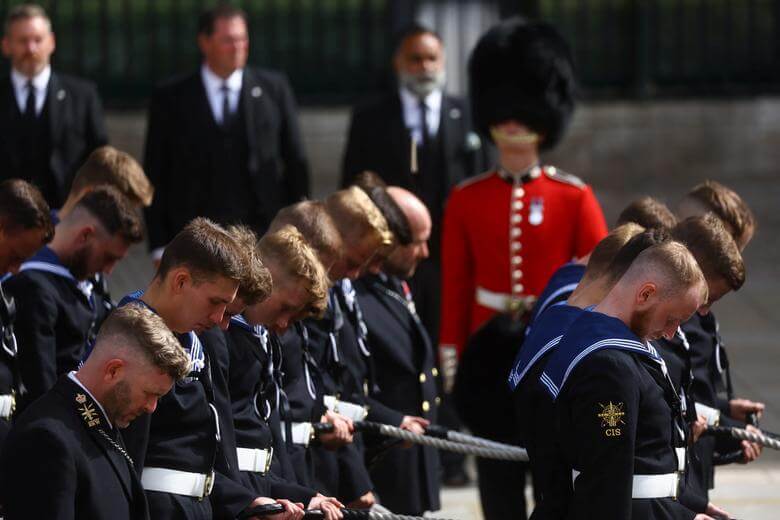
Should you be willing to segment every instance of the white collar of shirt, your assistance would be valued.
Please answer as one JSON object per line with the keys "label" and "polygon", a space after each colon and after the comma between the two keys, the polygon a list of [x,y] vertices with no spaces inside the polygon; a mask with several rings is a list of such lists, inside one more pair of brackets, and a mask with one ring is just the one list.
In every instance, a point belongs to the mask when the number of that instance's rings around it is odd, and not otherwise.
{"label": "white collar of shirt", "polygon": [[[409,129],[415,142],[420,143],[422,140],[422,129],[420,125],[420,98],[416,96],[404,87],[400,87],[399,90],[405,126]],[[441,89],[436,89],[427,96],[423,101],[427,109],[427,115],[426,119],[429,136],[436,136],[439,126],[442,101],[443,96]]]}
{"label": "white collar of shirt", "polygon": [[36,94],[36,115],[39,115],[43,107],[45,100],[48,84],[52,73],[50,64],[39,73],[31,79],[12,68],[11,73],[11,79],[20,112],[24,113],[28,95],[27,82],[31,81]]}
{"label": "white collar of shirt", "polygon": [[211,109],[216,121],[222,124],[223,118],[223,94],[222,89],[223,85],[227,86],[228,90],[230,109],[233,113],[237,110],[243,79],[243,69],[238,69],[225,79],[220,78],[204,63],[201,68],[201,75]]}
{"label": "white collar of shirt", "polygon": [[71,380],[85,391],[97,404],[106,419],[108,423],[110,428],[113,429],[113,426],[111,422],[102,405],[86,387],[80,382],[76,376],[76,371],[70,371],[67,375]]}

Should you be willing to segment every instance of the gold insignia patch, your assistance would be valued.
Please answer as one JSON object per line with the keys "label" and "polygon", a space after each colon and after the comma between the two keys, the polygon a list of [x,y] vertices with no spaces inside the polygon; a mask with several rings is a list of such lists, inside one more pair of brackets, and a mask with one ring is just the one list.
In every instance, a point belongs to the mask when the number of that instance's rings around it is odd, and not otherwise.
{"label": "gold insignia patch", "polygon": [[75,399],[77,403],[82,404],[86,402],[86,396],[83,394],[80,393],[76,395]]}
{"label": "gold insignia patch", "polygon": [[82,405],[79,410],[83,418],[89,427],[92,427],[100,425],[100,420],[97,412],[92,404],[88,403]]}
{"label": "gold insignia patch", "polygon": [[611,401],[606,405],[598,403],[602,410],[596,415],[601,421],[601,427],[606,428],[604,432],[606,437],[615,437],[620,436],[622,432],[619,426],[625,424],[622,418],[625,414],[624,409],[624,404],[620,402],[614,405]]}

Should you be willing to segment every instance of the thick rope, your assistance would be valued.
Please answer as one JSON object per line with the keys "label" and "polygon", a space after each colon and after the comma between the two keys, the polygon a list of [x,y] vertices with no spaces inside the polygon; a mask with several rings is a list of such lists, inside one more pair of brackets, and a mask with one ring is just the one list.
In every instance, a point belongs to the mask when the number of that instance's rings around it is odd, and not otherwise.
{"label": "thick rope", "polygon": [[737,439],[749,441],[771,449],[780,450],[780,440],[774,439],[762,434],[755,433],[744,429],[733,427],[709,427],[707,431],[711,430],[712,434],[726,434]]}
{"label": "thick rope", "polygon": [[503,443],[450,430],[438,425],[432,425],[426,428],[426,435],[444,439],[464,444],[469,444],[483,447],[499,449],[517,449],[519,447]]}
{"label": "thick rope", "polygon": [[[371,511],[348,509],[339,509],[345,520],[448,520],[446,519],[439,519],[426,517],[402,515],[398,514]],[[318,510],[307,510],[303,518],[307,520],[312,520],[324,518],[324,513]]]}
{"label": "thick rope", "polygon": [[397,438],[404,441],[462,454],[468,454],[483,458],[511,461],[529,461],[528,455],[525,449],[517,447],[504,445],[497,447],[479,446],[472,444],[466,444],[417,434],[392,426],[364,421],[360,423],[355,423],[356,427],[364,431],[371,431],[389,437]]}

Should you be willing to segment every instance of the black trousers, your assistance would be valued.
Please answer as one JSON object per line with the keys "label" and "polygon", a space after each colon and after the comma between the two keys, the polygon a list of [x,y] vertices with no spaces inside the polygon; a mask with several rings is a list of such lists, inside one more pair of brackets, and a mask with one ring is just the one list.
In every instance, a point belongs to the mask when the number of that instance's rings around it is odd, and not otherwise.
{"label": "black trousers", "polygon": [[519,462],[494,460],[478,458],[477,463],[479,491],[484,520],[526,520],[528,516],[525,498],[525,488],[527,464]]}

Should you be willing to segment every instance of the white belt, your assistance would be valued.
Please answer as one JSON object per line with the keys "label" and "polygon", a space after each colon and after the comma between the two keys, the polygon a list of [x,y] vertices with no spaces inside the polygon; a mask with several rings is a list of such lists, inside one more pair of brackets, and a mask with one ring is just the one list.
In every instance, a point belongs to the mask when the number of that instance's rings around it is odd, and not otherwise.
{"label": "white belt", "polygon": [[[311,423],[306,422],[302,423],[291,423],[292,438],[291,443],[301,445],[308,447],[310,441],[313,435],[313,428]],[[287,442],[287,433],[286,422],[281,422],[281,430],[283,439]]]}
{"label": "white belt", "polygon": [[0,395],[0,418],[9,419],[13,413],[15,409],[15,396],[12,394],[5,395]]}
{"label": "white belt", "polygon": [[211,493],[214,482],[214,472],[207,474],[194,473],[164,468],[150,467],[145,467],[142,473],[141,482],[145,490],[175,494],[193,497],[201,499],[207,496]]}
{"label": "white belt", "polygon": [[324,403],[327,409],[347,417],[353,421],[362,421],[367,415],[367,411],[365,407],[356,404],[338,400],[335,396],[327,395],[324,398]]}
{"label": "white belt", "polygon": [[263,475],[267,474],[270,468],[273,456],[273,448],[265,449],[256,449],[237,447],[237,452],[238,466],[240,471],[245,471],[264,474]]}
{"label": "white belt", "polygon": [[695,405],[695,410],[697,414],[704,417],[708,426],[718,426],[720,420],[720,416],[721,412],[717,409],[697,402]]}
{"label": "white belt", "polygon": [[[667,498],[677,498],[678,494],[680,479],[685,467],[686,456],[685,452],[686,448],[674,448],[678,463],[678,471],[673,473],[654,475],[633,475],[632,486],[632,499],[638,499]],[[580,472],[572,469],[572,483],[575,484],[576,479]]]}
{"label": "white belt", "polygon": [[483,306],[501,312],[511,312],[529,310],[535,301],[534,296],[517,297],[507,294],[494,292],[481,287],[476,287],[476,302]]}

